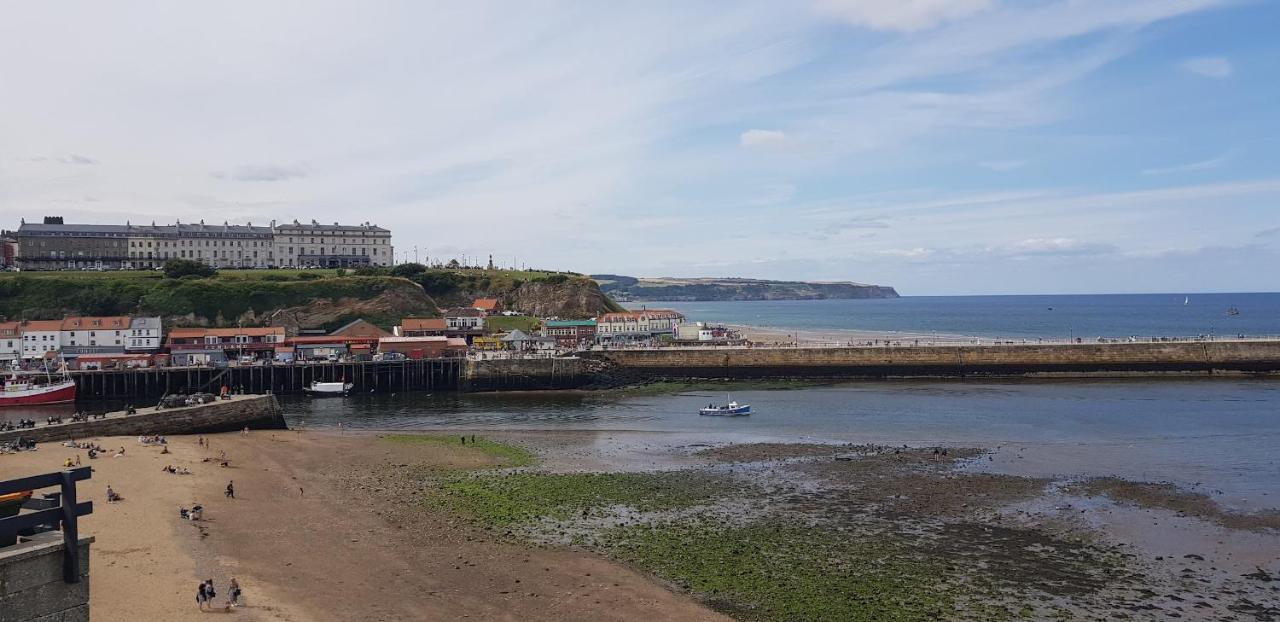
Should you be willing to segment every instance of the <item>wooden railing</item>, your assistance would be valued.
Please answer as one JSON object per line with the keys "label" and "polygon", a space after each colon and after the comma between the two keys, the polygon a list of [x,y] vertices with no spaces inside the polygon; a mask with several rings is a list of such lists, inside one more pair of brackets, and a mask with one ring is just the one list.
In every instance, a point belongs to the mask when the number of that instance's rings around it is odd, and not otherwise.
{"label": "wooden railing", "polygon": [[91,468],[87,466],[73,469],[9,480],[0,481],[0,495],[58,486],[57,500],[28,500],[27,505],[46,506],[33,512],[22,513],[15,516],[0,519],[0,540],[12,538],[22,532],[44,526],[51,529],[60,527],[63,535],[64,551],[63,575],[66,583],[79,583],[79,554],[78,517],[93,513],[92,501],[77,502],[76,491],[76,481],[91,479]]}

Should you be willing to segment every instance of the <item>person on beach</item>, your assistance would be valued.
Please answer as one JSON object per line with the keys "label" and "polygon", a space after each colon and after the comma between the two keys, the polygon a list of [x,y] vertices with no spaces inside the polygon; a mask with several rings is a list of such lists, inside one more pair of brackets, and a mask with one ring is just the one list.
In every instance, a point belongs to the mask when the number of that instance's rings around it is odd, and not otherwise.
{"label": "person on beach", "polygon": [[212,605],[213,601],[216,596],[216,591],[214,585],[213,579],[206,579],[205,583],[206,601]]}
{"label": "person on beach", "polygon": [[230,499],[234,499],[235,497],[234,490],[233,481],[229,481],[225,491],[225,496]]}
{"label": "person on beach", "polygon": [[234,607],[239,605],[239,598],[241,593],[241,589],[236,579],[232,577],[228,586],[228,605]]}
{"label": "person on beach", "polygon": [[196,598],[199,610],[204,611],[207,601],[208,603],[207,585],[204,581],[199,584]]}

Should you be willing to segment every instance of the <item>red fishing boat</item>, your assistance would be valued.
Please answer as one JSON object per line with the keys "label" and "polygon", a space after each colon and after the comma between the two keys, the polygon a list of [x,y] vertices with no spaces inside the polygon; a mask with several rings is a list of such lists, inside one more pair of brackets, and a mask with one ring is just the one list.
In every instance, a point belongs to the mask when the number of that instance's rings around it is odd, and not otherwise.
{"label": "red fishing boat", "polygon": [[50,378],[48,382],[38,384],[26,379],[20,379],[15,373],[4,385],[0,393],[0,407],[58,404],[74,402],[76,394],[76,386],[74,381],[65,377],[60,380]]}

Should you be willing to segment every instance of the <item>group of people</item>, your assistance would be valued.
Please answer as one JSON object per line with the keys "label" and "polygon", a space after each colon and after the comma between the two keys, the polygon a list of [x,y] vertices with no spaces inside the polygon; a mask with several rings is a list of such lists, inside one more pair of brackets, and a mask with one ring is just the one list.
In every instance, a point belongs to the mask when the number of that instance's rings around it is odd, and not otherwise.
{"label": "group of people", "polygon": [[171,474],[188,475],[192,473],[185,467],[175,467],[171,465],[167,465],[161,469],[163,471]]}
{"label": "group of people", "polygon": [[179,512],[180,518],[184,520],[197,521],[202,520],[203,507],[200,505],[195,505],[189,510],[184,507],[179,507]]}
{"label": "group of people", "polygon": [[167,445],[167,440],[164,436],[158,435],[152,435],[150,436],[139,436],[137,441],[141,444],[146,445]]}
{"label": "group of people", "polygon": [[21,451],[36,450],[36,442],[29,439],[19,438],[11,442],[0,443],[0,454],[14,453]]}
{"label": "group of people", "polygon": [[[197,600],[198,608],[202,611],[209,607],[213,607],[213,601],[216,596],[216,590],[212,579],[208,579],[198,585]],[[236,579],[232,578],[228,586],[228,591],[226,607],[230,607],[239,606],[239,601],[241,594],[241,589]]]}
{"label": "group of people", "polygon": [[0,422],[0,431],[9,431],[17,429],[24,429],[33,428],[37,425],[33,419],[21,418],[16,422],[9,422],[11,421]]}

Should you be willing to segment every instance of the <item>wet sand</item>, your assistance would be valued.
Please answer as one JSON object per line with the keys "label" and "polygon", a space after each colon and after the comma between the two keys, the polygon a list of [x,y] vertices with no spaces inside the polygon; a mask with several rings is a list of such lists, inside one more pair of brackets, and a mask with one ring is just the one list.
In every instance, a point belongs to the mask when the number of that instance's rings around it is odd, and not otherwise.
{"label": "wet sand", "polygon": [[[195,437],[172,437],[169,455],[129,438],[100,439],[102,446],[126,448],[125,457],[93,460],[94,478],[81,484],[81,495],[97,505],[82,530],[98,538],[91,554],[93,620],[181,620],[202,618],[193,601],[198,580],[214,578],[222,598],[231,576],[243,585],[245,605],[233,615],[250,620],[406,620],[433,619],[552,620],[668,620],[779,619],[735,600],[731,593],[702,594],[698,580],[609,538],[609,533],[645,521],[686,520],[669,535],[696,543],[706,534],[687,520],[703,512],[716,528],[758,520],[777,529],[835,529],[840,535],[824,558],[845,554],[844,542],[891,543],[891,551],[859,550],[890,578],[898,559],[946,569],[944,590],[964,602],[944,619],[991,619],[992,611],[1019,612],[1024,617],[1222,620],[1275,620],[1280,618],[1280,529],[1272,513],[1247,513],[1221,506],[1208,496],[1164,484],[1113,479],[1017,476],[974,469],[994,456],[990,449],[809,443],[723,444],[691,441],[686,435],[636,432],[484,432],[485,436],[529,449],[539,457],[532,473],[628,472],[677,473],[653,481],[721,492],[726,496],[673,514],[599,508],[547,522],[502,527],[475,521],[437,503],[440,483],[469,468],[484,476],[503,459],[452,442],[463,431],[448,432],[442,443],[393,444],[376,433],[272,432],[212,435],[210,449],[197,446]],[[38,451],[0,456],[0,474],[13,477],[56,469],[79,451],[43,443]],[[205,522],[179,521],[177,507],[205,506]],[[126,498],[117,504],[104,503],[107,483]],[[190,468],[192,476],[163,473],[164,465]],[[230,468],[204,461],[225,451]],[[229,479],[236,481],[236,500],[222,496]],[[634,566],[608,559],[633,559]]]}
{"label": "wet sand", "polygon": [[[532,620],[712,620],[722,618],[688,597],[668,590],[654,580],[591,552],[534,549],[490,537],[485,531],[439,513],[396,501],[411,492],[394,488],[399,471],[467,468],[484,465],[493,459],[452,445],[404,446],[381,442],[376,436],[264,431],[210,436],[211,449],[198,448],[195,437],[170,437],[171,455],[128,438],[89,439],[111,448],[126,447],[125,457],[84,461],[95,468],[93,479],[81,483],[81,498],[95,501],[95,513],[82,521],[82,533],[98,538],[91,551],[91,613],[94,621],[205,619],[194,603],[198,581],[213,578],[222,601],[229,578],[236,577],[243,589],[245,606],[234,611],[236,618],[255,620],[402,620],[449,619]],[[79,451],[43,443],[37,451],[0,456],[0,473],[11,478],[54,470]],[[177,508],[203,504],[205,521],[180,521]],[[107,483],[125,498],[119,503],[104,502]],[[226,452],[230,469],[201,460]],[[166,465],[189,468],[193,475],[171,475],[160,470]],[[223,497],[229,479],[235,482],[236,500]]]}

